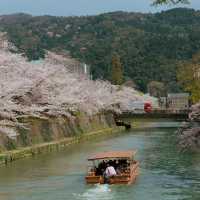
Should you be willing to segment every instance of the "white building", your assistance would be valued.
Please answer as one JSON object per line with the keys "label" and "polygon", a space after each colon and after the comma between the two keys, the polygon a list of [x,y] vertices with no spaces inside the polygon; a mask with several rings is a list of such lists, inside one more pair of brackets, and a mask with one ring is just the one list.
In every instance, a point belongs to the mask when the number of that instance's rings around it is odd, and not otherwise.
{"label": "white building", "polygon": [[170,93],[172,94],[168,94],[168,96],[167,100],[169,108],[173,109],[180,110],[188,109],[189,107],[189,93]]}
{"label": "white building", "polygon": [[160,107],[165,109],[166,108],[174,110],[184,110],[189,108],[189,93],[169,93],[167,97],[162,97],[159,99],[159,103]]}

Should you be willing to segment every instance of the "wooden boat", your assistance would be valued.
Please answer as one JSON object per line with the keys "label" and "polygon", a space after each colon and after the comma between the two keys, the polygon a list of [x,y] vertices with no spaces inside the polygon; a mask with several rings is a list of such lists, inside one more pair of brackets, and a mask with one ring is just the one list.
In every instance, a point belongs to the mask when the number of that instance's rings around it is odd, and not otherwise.
{"label": "wooden boat", "polygon": [[[88,158],[88,160],[90,164],[88,167],[88,172],[85,178],[87,184],[98,184],[96,183],[105,184],[105,183],[112,184],[129,184],[134,183],[139,173],[139,162],[134,160],[134,157],[136,153],[136,151],[111,151],[109,152],[105,152],[99,153]],[[111,177],[110,176],[108,181],[104,173],[106,169],[106,164],[108,164],[108,162],[110,166],[113,166],[117,173],[117,174]]]}

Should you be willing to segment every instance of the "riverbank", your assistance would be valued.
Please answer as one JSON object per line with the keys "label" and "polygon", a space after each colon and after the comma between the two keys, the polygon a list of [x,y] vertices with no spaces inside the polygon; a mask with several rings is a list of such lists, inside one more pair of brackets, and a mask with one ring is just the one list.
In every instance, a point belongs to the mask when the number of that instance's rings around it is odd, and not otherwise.
{"label": "riverbank", "polygon": [[7,164],[10,162],[26,157],[36,156],[36,155],[49,152],[56,151],[81,142],[87,140],[105,135],[116,133],[124,129],[116,126],[114,118],[111,113],[102,113],[91,116],[88,116],[80,112],[73,120],[69,120],[68,118],[64,117],[57,117],[41,118],[31,117],[21,118],[20,121],[26,124],[26,128],[17,128],[19,133],[16,139],[1,138],[1,143],[0,164]]}
{"label": "riverbank", "polygon": [[61,150],[75,144],[81,143],[83,141],[87,140],[91,140],[95,138],[107,135],[118,133],[118,132],[123,130],[123,128],[118,127],[112,128],[103,129],[98,131],[83,134],[82,136],[71,137],[63,139],[56,141],[45,143],[40,144],[29,147],[19,149],[10,151],[7,151],[1,154],[0,155],[0,165],[5,165],[9,163],[23,158],[35,156],[40,154],[52,152]]}

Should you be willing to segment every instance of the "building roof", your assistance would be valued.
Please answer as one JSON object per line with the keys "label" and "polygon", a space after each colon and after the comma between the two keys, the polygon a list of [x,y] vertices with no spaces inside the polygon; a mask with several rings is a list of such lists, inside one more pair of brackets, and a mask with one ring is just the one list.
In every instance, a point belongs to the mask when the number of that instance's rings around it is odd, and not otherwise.
{"label": "building roof", "polygon": [[136,151],[111,151],[107,152],[104,152],[98,153],[88,158],[89,161],[95,160],[108,159],[114,159],[112,158],[116,159],[114,158],[121,159],[119,158],[131,159],[136,153]]}

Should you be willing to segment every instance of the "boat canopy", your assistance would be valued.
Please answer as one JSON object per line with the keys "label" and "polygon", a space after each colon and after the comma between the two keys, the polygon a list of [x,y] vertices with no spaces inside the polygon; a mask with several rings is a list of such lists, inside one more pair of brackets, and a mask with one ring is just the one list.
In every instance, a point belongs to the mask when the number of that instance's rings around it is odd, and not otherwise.
{"label": "boat canopy", "polygon": [[136,153],[136,151],[110,151],[108,152],[104,152],[98,153],[88,158],[88,161],[100,160],[105,159],[132,159],[133,157]]}

